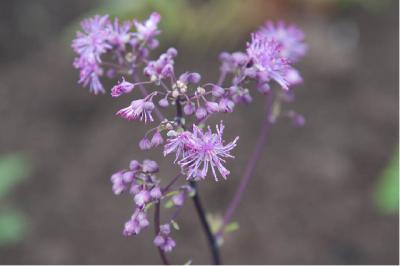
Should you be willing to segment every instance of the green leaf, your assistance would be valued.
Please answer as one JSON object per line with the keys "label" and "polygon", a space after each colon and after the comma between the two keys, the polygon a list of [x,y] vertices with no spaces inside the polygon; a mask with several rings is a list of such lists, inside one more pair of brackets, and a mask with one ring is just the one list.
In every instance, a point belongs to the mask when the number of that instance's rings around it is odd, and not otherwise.
{"label": "green leaf", "polygon": [[180,230],[180,228],[177,222],[173,220],[171,220],[171,223],[174,229],[176,230]]}
{"label": "green leaf", "polygon": [[189,260],[188,261],[183,264],[185,265],[191,265],[192,264],[192,260],[191,259]]}
{"label": "green leaf", "polygon": [[239,223],[237,222],[233,222],[229,223],[224,229],[225,234],[226,233],[233,232],[239,229]]}
{"label": "green leaf", "polygon": [[2,198],[28,175],[30,171],[30,166],[26,158],[20,154],[11,154],[5,155],[0,156],[0,198]]}
{"label": "green leaf", "polygon": [[169,200],[165,203],[164,207],[168,209],[173,207],[174,205],[175,204],[171,201],[173,200]]}
{"label": "green leaf", "polygon": [[375,193],[375,202],[381,212],[385,213],[395,213],[399,211],[399,154],[397,153],[388,164],[378,182],[377,187]]}
{"label": "green leaf", "polygon": [[4,245],[17,243],[20,239],[21,240],[26,230],[26,220],[25,216],[21,213],[14,210],[2,210],[0,213],[0,246]]}

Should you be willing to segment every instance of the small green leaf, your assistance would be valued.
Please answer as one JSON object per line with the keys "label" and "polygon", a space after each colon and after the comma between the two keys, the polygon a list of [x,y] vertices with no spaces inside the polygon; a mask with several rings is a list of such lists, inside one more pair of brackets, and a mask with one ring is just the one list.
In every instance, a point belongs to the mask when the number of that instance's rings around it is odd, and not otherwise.
{"label": "small green leaf", "polygon": [[375,195],[375,201],[378,207],[382,212],[387,213],[395,213],[399,211],[399,154],[397,153],[392,159],[384,171],[382,176],[381,176],[376,188]]}
{"label": "small green leaf", "polygon": [[171,220],[171,223],[174,229],[176,230],[180,230],[180,228],[177,222],[173,220]]}
{"label": "small green leaf", "polygon": [[7,193],[29,174],[30,170],[29,164],[26,158],[19,154],[12,154],[0,156],[0,198],[4,197]]}
{"label": "small green leaf", "polygon": [[183,264],[185,265],[191,265],[192,264],[192,260],[191,259],[189,260],[188,261]]}
{"label": "small green leaf", "polygon": [[226,233],[233,232],[239,229],[239,223],[237,222],[233,222],[229,223],[224,229],[225,234]]}
{"label": "small green leaf", "polygon": [[21,240],[26,230],[26,220],[25,216],[20,213],[14,210],[1,210],[0,215],[0,246],[15,243]]}
{"label": "small green leaf", "polygon": [[169,200],[165,203],[164,207],[168,209],[173,207],[174,205],[175,204],[171,201],[173,200]]}
{"label": "small green leaf", "polygon": [[151,202],[147,204],[146,203],[145,210],[146,211],[152,207],[153,206],[155,202],[153,202],[155,201]]}

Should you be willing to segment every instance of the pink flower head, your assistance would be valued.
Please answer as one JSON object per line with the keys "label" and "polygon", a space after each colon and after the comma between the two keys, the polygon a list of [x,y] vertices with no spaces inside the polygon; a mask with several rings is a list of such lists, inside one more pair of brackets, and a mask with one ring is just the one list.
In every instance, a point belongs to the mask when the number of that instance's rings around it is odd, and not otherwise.
{"label": "pink flower head", "polygon": [[108,38],[109,42],[118,49],[120,50],[124,50],[125,49],[125,45],[129,42],[132,36],[132,33],[130,32],[132,25],[131,21],[126,21],[121,24],[119,22],[118,18],[115,18],[114,23],[109,25],[109,33],[110,31]]}
{"label": "pink flower head", "polygon": [[216,168],[225,180],[229,172],[223,165],[225,158],[235,158],[229,153],[236,145],[238,137],[233,141],[225,145],[222,137],[224,126],[221,121],[220,126],[216,126],[217,133],[212,133],[210,128],[204,132],[194,124],[193,127],[193,133],[186,131],[173,138],[171,138],[165,146],[164,155],[176,151],[176,161],[179,157],[180,159],[178,163],[187,174],[187,179],[203,179],[206,177],[209,167],[210,167],[216,181],[217,179]]}
{"label": "pink flower head", "polygon": [[259,79],[264,81],[275,80],[283,89],[288,90],[289,83],[286,79],[287,73],[290,68],[291,68],[286,58],[282,56],[281,52],[282,46],[280,43],[273,39],[267,38],[262,35],[258,33],[253,33],[251,42],[247,43],[247,54],[251,59],[254,65],[252,70],[248,71],[248,75],[257,77]]}
{"label": "pink flower head", "polygon": [[130,106],[129,106],[118,111],[116,114],[117,115],[127,120],[137,120],[144,121],[145,123],[154,121],[153,117],[152,116],[152,111],[153,111],[155,107],[152,101],[150,100],[142,99],[138,99],[140,100],[135,100],[131,102]]}
{"label": "pink flower head", "polygon": [[307,51],[307,46],[304,42],[304,33],[297,26],[293,25],[286,25],[282,20],[275,24],[271,21],[267,21],[265,25],[258,30],[258,32],[267,38],[271,38],[275,40],[281,44],[282,48],[281,52],[283,56],[289,60],[294,63],[303,57]]}
{"label": "pink flower head", "polygon": [[158,41],[153,38],[160,33],[160,30],[158,30],[157,26],[161,18],[160,14],[155,12],[154,11],[144,23],[142,23],[136,20],[134,22],[135,28],[136,26],[137,32],[135,34],[139,39],[148,43],[149,47],[153,49],[157,47],[158,45]]}
{"label": "pink flower head", "polygon": [[144,69],[144,74],[149,77],[153,80],[160,80],[165,78],[172,77],[174,72],[174,57],[176,57],[177,53],[176,49],[174,48],[169,48],[166,53],[160,55],[158,59],[154,61],[150,61]]}
{"label": "pink flower head", "polygon": [[121,82],[114,86],[111,90],[111,96],[114,97],[118,97],[124,94],[126,94],[132,91],[134,87],[134,84],[131,83],[124,80],[126,79],[122,78],[122,82]]}
{"label": "pink flower head", "polygon": [[79,83],[83,85],[84,87],[89,86],[89,88],[90,92],[95,94],[95,95],[99,93],[105,93],[104,87],[103,86],[100,81],[100,76],[104,75],[103,74],[103,69],[94,61],[90,61],[88,60],[84,57],[80,57],[75,59],[74,63],[74,67],[80,70],[80,78],[78,82]]}
{"label": "pink flower head", "polygon": [[103,16],[97,15],[91,18],[83,20],[81,24],[83,32],[77,32],[77,37],[73,40],[72,47],[80,56],[86,58],[86,60],[100,62],[100,55],[106,52],[112,46],[107,42],[108,34],[108,29],[110,22],[107,15]]}

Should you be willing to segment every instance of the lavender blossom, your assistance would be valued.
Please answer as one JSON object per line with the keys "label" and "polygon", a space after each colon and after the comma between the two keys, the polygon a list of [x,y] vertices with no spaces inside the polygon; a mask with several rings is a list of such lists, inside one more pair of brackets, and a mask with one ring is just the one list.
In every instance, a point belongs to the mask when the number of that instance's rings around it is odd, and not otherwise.
{"label": "lavender blossom", "polygon": [[154,120],[152,116],[152,111],[153,111],[155,107],[152,101],[148,99],[138,99],[140,100],[135,100],[131,102],[130,106],[129,106],[118,111],[116,114],[117,115],[127,120],[137,120],[144,121],[146,124],[148,121],[153,122]]}
{"label": "lavender blossom", "polygon": [[126,79],[122,78],[122,82],[119,83],[112,88],[111,92],[111,96],[114,97],[118,97],[124,94],[126,94],[132,91],[134,87],[134,84],[131,83],[124,80]]}
{"label": "lavender blossom", "polygon": [[141,230],[149,225],[149,221],[148,220],[145,212],[139,209],[136,209],[130,220],[126,222],[124,227],[123,234],[125,236],[138,235],[141,231]]}
{"label": "lavender blossom", "polygon": [[251,42],[247,43],[247,53],[251,60],[254,65],[251,69],[248,70],[248,75],[255,77],[263,81],[275,80],[284,90],[288,90],[289,83],[286,78],[288,72],[291,67],[287,59],[283,57],[281,53],[282,45],[275,40],[267,38],[260,34],[253,33]]}
{"label": "lavender blossom", "polygon": [[160,226],[159,232],[158,234],[153,241],[156,246],[161,248],[163,251],[167,252],[171,252],[172,250],[176,245],[175,241],[169,236],[170,234],[170,226],[169,224],[165,224]]}
{"label": "lavender blossom", "polygon": [[257,31],[267,38],[273,39],[280,43],[282,46],[281,52],[282,56],[294,63],[298,61],[304,56],[307,51],[307,46],[304,42],[304,34],[297,26],[293,25],[287,25],[282,21],[280,21],[275,24],[269,20],[266,24]]}
{"label": "lavender blossom", "polygon": [[235,158],[229,153],[236,145],[238,137],[233,141],[225,145],[222,137],[224,126],[221,121],[220,126],[216,126],[217,133],[212,133],[210,128],[205,132],[193,124],[193,133],[187,131],[185,135],[181,134],[174,138],[170,139],[165,147],[164,156],[175,151],[178,157],[182,158],[177,162],[187,174],[187,179],[192,179],[205,178],[210,167],[216,181],[218,181],[217,175],[215,169],[216,168],[225,180],[229,172],[223,165],[225,158]]}

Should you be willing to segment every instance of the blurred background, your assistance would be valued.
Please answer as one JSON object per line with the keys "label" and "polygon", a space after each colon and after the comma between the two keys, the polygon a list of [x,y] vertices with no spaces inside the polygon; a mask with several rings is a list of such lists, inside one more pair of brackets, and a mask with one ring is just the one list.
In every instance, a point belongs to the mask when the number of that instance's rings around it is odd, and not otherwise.
{"label": "blurred background", "polygon": [[[152,243],[153,231],[147,230],[137,237],[126,238],[121,235],[122,225],[131,215],[132,205],[130,197],[116,197],[112,194],[109,176],[118,169],[124,168],[131,159],[160,158],[159,151],[143,154],[136,143],[146,130],[142,125],[117,119],[114,114],[124,103],[106,96],[92,96],[77,83],[78,73],[72,67],[73,55],[70,44],[82,18],[98,13],[143,19],[153,10],[162,13],[160,45],[154,57],[171,45],[179,49],[177,61],[178,71],[191,70],[201,72],[205,80],[217,80],[218,52],[244,49],[248,34],[268,19],[297,23],[305,32],[310,51],[299,66],[306,83],[296,88],[296,100],[290,107],[303,114],[307,120],[305,128],[293,128],[289,121],[282,120],[272,130],[261,160],[235,217],[241,228],[228,235],[221,250],[225,264],[399,264],[398,173],[398,57],[398,18],[398,1],[377,0],[241,1],[178,0],[118,1],[71,0],[67,1],[37,0],[33,1],[5,0],[0,3],[0,264],[159,264],[160,260]],[[233,173],[227,181],[215,183],[211,179],[200,184],[201,195],[209,213],[217,215],[226,207],[235,190],[247,159],[255,143],[262,117],[263,100],[255,96],[254,105],[238,108],[233,115],[224,117],[227,127],[227,139],[240,134],[240,144],[236,152],[237,158],[228,165]],[[170,256],[173,263],[181,264],[190,259],[196,264],[210,262],[205,240],[191,204],[187,204],[179,220],[181,230],[173,234],[178,246]],[[160,161],[163,174],[173,175],[177,169],[169,169],[170,159]]]}

